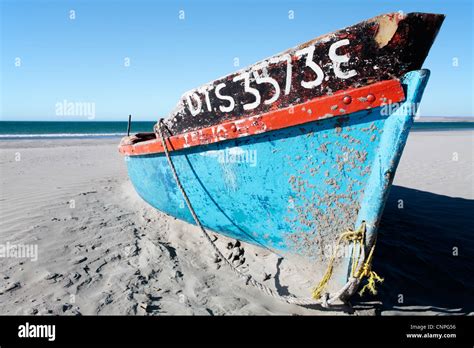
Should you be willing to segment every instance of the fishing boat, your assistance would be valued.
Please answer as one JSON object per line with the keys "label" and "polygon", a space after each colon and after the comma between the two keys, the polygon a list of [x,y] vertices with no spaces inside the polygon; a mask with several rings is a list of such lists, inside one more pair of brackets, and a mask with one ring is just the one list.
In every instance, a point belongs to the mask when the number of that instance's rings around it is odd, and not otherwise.
{"label": "fishing boat", "polygon": [[[158,122],[152,132],[129,135],[122,139],[118,150],[125,156],[129,177],[138,194],[155,209],[208,230],[269,249],[281,255],[292,255],[321,264],[327,271],[313,294],[314,299],[350,298],[366,276],[370,286],[380,278],[370,268],[379,223],[387,196],[411,126],[429,76],[429,71],[421,68],[444,19],[444,15],[421,13],[388,13],[317,38],[185,93],[167,118]],[[343,245],[348,252],[336,253]]]}

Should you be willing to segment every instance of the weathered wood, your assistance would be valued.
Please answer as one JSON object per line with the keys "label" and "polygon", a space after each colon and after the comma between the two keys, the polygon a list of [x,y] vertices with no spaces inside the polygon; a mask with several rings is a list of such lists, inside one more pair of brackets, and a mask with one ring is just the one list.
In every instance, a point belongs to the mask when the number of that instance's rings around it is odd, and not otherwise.
{"label": "weathered wood", "polygon": [[166,120],[167,127],[174,135],[207,127],[231,120],[258,115],[271,111],[300,104],[324,95],[331,95],[337,91],[364,86],[376,82],[400,77],[407,72],[420,69],[444,19],[444,15],[419,13],[402,14],[398,12],[379,16],[350,27],[322,36],[234,73],[216,80],[184,94],[175,109]]}

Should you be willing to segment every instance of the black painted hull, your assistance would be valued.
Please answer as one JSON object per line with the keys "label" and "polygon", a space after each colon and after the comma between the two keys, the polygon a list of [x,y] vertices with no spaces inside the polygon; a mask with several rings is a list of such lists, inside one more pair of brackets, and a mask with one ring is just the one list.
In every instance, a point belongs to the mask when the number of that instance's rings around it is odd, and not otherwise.
{"label": "black painted hull", "polygon": [[178,134],[211,126],[227,121],[258,115],[278,109],[287,108],[324,95],[330,95],[337,91],[360,87],[380,81],[401,77],[407,72],[420,69],[444,19],[444,15],[419,13],[402,14],[394,13],[375,17],[350,27],[317,38],[246,68],[185,93],[174,110],[165,122],[172,134]]}

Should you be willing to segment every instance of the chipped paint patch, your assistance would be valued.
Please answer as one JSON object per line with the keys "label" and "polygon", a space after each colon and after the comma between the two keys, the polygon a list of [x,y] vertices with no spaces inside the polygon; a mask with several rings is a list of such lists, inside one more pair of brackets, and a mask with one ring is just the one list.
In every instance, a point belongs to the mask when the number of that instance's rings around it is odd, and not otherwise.
{"label": "chipped paint patch", "polygon": [[443,15],[420,13],[412,13],[405,15],[392,13],[379,16],[332,33],[319,37],[211,82],[185,93],[165,121],[168,128],[173,134],[180,134],[227,121],[250,117],[304,102],[320,96],[330,96],[340,91],[366,86],[381,81],[400,77],[407,72],[420,68],[444,19]]}
{"label": "chipped paint patch", "polygon": [[379,48],[385,47],[391,40],[398,29],[399,15],[384,15],[378,18],[378,27],[377,32],[374,39],[377,44]]}
{"label": "chipped paint patch", "polygon": [[[315,156],[313,150],[310,156],[306,156],[304,170],[301,170],[301,155],[287,155],[285,165],[289,170],[288,183],[291,187],[292,204],[285,219],[291,226],[291,233],[287,234],[285,245],[287,249],[294,250],[307,257],[320,259],[325,250],[333,245],[340,233],[349,229],[353,229],[360,209],[360,202],[363,192],[363,188],[370,172],[370,157],[377,145],[370,139],[374,132],[378,132],[377,124],[383,121],[372,119],[373,115],[368,114],[364,117],[357,120],[345,117],[335,120],[325,120],[321,132],[311,132],[312,137],[306,137],[308,141],[307,148],[318,150]],[[361,129],[366,129],[366,134]]]}

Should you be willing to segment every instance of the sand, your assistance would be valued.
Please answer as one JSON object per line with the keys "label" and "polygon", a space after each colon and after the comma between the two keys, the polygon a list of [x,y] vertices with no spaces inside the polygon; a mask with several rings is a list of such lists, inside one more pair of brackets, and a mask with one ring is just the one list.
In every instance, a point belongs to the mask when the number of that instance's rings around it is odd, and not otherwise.
{"label": "sand", "polygon": [[[321,311],[280,303],[248,288],[220,263],[216,263],[214,256],[197,228],[156,211],[139,198],[127,178],[125,163],[117,151],[118,139],[71,139],[67,140],[20,140],[0,142],[0,244],[37,246],[37,258],[0,257],[0,314],[63,315],[125,314],[152,315],[222,315],[309,314],[313,315],[336,314],[331,311]],[[391,197],[392,203],[406,190],[458,198],[469,204],[474,199],[473,172],[473,131],[421,132],[411,134],[394,183],[395,196]],[[283,294],[307,295],[315,281],[290,261],[254,246],[241,243],[246,260],[241,269]],[[386,305],[371,306],[369,298],[355,302],[356,314],[403,314],[407,311],[424,314],[437,312],[437,302],[414,305],[393,304],[388,297]],[[456,304],[440,309],[442,313],[463,313],[473,311]],[[216,235],[218,246],[228,254],[227,245],[236,241]],[[398,235],[385,228],[388,240]],[[390,288],[382,293],[390,296]],[[379,258],[378,263],[383,265],[384,260]],[[465,213],[463,219],[471,219]]]}

